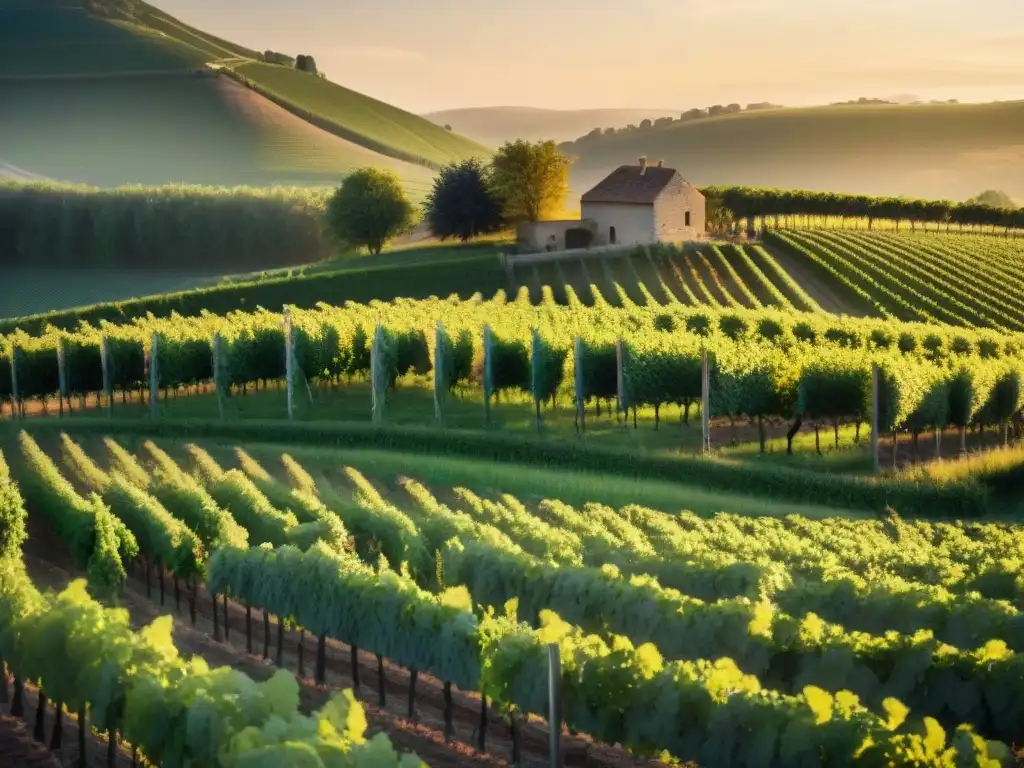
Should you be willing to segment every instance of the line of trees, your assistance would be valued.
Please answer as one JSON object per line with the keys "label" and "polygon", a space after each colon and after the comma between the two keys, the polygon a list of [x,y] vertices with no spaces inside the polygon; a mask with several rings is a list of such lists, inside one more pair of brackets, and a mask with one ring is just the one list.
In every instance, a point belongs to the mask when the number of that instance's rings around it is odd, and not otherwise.
{"label": "line of trees", "polygon": [[1024,208],[996,207],[987,202],[985,195],[965,202],[888,197],[756,187],[706,187],[701,190],[707,199],[710,207],[724,210],[737,221],[745,220],[751,230],[759,218],[765,227],[771,218],[777,228],[784,222],[787,226],[798,216],[867,219],[869,229],[876,220],[892,220],[898,227],[905,221],[913,230],[918,225],[932,224],[936,225],[998,229],[1024,229]]}

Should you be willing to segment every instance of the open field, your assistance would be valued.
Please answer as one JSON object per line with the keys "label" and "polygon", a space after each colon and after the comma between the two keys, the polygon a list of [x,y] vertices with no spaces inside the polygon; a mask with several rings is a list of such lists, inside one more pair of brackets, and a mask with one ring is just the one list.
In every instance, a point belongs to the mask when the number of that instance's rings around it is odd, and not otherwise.
{"label": "open field", "polygon": [[[371,722],[396,744],[438,764],[486,763],[515,751],[525,766],[543,764],[546,732],[545,642],[561,645],[564,745],[575,765],[638,766],[625,750],[655,756],[663,751],[695,765],[761,764],[776,742],[747,758],[740,738],[723,745],[712,724],[728,717],[744,734],[760,722],[804,722],[809,753],[819,757],[824,742],[829,765],[853,764],[852,748],[869,732],[876,745],[913,733],[921,716],[935,718],[948,732],[965,720],[986,739],[1016,740],[1016,697],[992,698],[998,686],[1015,685],[1021,599],[1012,585],[1019,558],[993,563],[990,553],[1016,551],[1016,524],[954,524],[843,515],[820,519],[675,512],[689,501],[682,488],[664,513],[637,504],[566,503],[548,491],[574,487],[572,477],[535,473],[528,478],[472,461],[424,464],[399,454],[282,448],[209,435],[195,442],[73,432],[66,438],[49,429],[3,440],[12,476],[24,496],[30,537],[22,556],[36,585],[60,587],[85,572],[82,556],[128,569],[125,581],[90,566],[89,588],[121,592],[136,627],[159,611],[176,613],[173,640],[180,649],[264,678],[275,665],[334,688],[353,686],[368,705]],[[124,526],[118,536],[137,545],[137,555],[119,555],[119,547],[88,553],[75,544],[62,509],[48,503],[55,492],[72,505],[92,490]],[[145,753],[159,754],[161,740],[137,726],[132,695],[116,727]],[[644,702],[654,691],[689,713],[685,729],[676,716],[654,717]],[[821,705],[846,688],[858,696],[837,699],[860,713],[854,720],[821,714]],[[886,726],[882,697],[897,697],[910,706],[909,720]],[[1010,755],[1004,746],[958,741],[961,754],[990,753],[1000,765]],[[175,531],[192,556],[171,560],[156,531]],[[23,654],[10,652],[5,661],[23,682],[37,682]],[[5,581],[0,606],[29,593],[24,582]],[[302,712],[324,702],[309,686],[301,689]],[[499,614],[508,597],[518,598],[517,622]],[[42,674],[42,689],[69,691],[67,684]],[[977,706],[964,710],[962,686],[977,691]],[[377,570],[406,563],[407,577]],[[130,693],[140,671],[119,679]],[[951,664],[960,685],[942,685]],[[837,653],[846,660],[842,667],[820,661]],[[238,548],[266,540],[277,550]],[[552,625],[543,610],[555,611],[565,623]],[[494,717],[514,703],[512,721]],[[534,481],[528,496],[513,490]],[[629,683],[606,687],[624,673]],[[193,514],[202,498],[206,517]],[[599,716],[613,706],[616,718]]]}
{"label": "open field", "polygon": [[644,155],[679,170],[688,181],[699,186],[743,184],[821,190],[836,190],[877,195],[895,194],[963,200],[989,188],[1003,189],[1014,198],[1024,197],[1024,101],[985,104],[821,107],[758,111],[697,120],[580,141],[566,147],[566,152],[579,158],[572,168],[570,181],[576,197],[594,185],[612,168]]}
{"label": "open field", "polygon": [[[486,152],[482,147],[431,122],[314,76],[253,60],[258,54],[193,28],[144,3],[136,3],[127,17],[122,2],[108,3],[117,10],[109,17],[92,16],[77,2],[6,0],[0,4],[0,100],[6,106],[0,115],[0,167],[19,168],[19,173],[103,186],[180,183],[220,185],[333,185],[354,168],[370,165],[392,169],[417,200],[427,191],[432,174],[428,167]],[[237,67],[242,76],[274,96],[272,100],[205,65],[214,63],[221,68]]]}

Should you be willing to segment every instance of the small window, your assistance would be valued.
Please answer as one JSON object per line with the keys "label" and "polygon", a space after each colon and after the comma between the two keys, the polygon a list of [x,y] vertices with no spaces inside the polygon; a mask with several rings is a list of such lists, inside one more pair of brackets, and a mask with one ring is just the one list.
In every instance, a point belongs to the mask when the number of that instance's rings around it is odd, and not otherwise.
{"label": "small window", "polygon": [[687,227],[691,226],[691,215],[689,211],[685,211],[685,226]]}
{"label": "small window", "polygon": [[609,230],[609,242],[612,246],[616,244],[616,231],[614,226],[611,226]]}

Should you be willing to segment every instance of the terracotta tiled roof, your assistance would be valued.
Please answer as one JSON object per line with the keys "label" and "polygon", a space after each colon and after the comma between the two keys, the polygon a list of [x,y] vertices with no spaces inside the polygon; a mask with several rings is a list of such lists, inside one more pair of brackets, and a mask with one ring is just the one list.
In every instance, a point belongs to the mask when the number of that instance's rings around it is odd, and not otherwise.
{"label": "terracotta tiled roof", "polygon": [[616,203],[653,204],[658,195],[669,185],[677,174],[676,170],[649,163],[641,175],[641,165],[622,165],[581,197],[581,203]]}

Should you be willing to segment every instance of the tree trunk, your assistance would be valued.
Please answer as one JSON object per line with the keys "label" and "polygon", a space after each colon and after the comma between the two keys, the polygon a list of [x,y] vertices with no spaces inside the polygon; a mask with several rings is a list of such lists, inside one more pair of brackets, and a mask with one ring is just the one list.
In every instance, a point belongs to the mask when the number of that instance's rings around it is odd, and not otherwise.
{"label": "tree trunk", "polygon": [[116,768],[117,762],[117,734],[116,729],[108,729],[107,734],[108,741],[107,748],[107,768]]}
{"label": "tree trunk", "polygon": [[189,593],[189,607],[190,621],[192,626],[195,627],[197,622],[197,582],[194,578],[190,578],[187,586]]}
{"label": "tree trunk", "polygon": [[937,426],[934,431],[935,441],[935,448],[934,459],[941,459],[941,443],[942,431]]}
{"label": "tree trunk", "polygon": [[820,444],[820,426],[816,423],[814,426],[815,436],[815,441],[816,451],[819,456],[823,455],[822,454]]}
{"label": "tree trunk", "polygon": [[683,421],[684,425],[689,425],[689,414],[692,404],[689,400],[684,403],[683,417]]}
{"label": "tree trunk", "polygon": [[637,407],[634,405],[632,408],[632,414],[633,428],[637,430]]}
{"label": "tree trunk", "polygon": [[212,613],[214,629],[214,640],[218,643],[222,641],[219,623],[219,607],[216,593],[211,595],[213,609]]}
{"label": "tree trunk", "polygon": [[180,613],[180,585],[178,576],[175,574],[172,575],[173,582],[173,586],[175,602],[175,609],[176,613]]}
{"label": "tree trunk", "polygon": [[511,764],[514,768],[518,768],[522,765],[521,742],[521,731],[518,713],[516,709],[512,708],[509,713],[509,720],[510,734],[512,742],[512,749]]}
{"label": "tree trunk", "polygon": [[358,647],[353,645],[350,649],[350,659],[353,687],[354,691],[359,691],[360,685],[358,651]]}
{"label": "tree trunk", "polygon": [[320,634],[318,638],[317,656],[316,660],[315,677],[315,682],[319,685],[324,685],[326,681],[326,634]]}
{"label": "tree trunk", "polygon": [[758,416],[757,420],[758,422],[758,429],[760,449],[761,454],[766,454],[766,433],[762,414]]}
{"label": "tree trunk", "polygon": [[246,632],[246,652],[251,655],[253,653],[252,640],[252,610],[250,605],[246,604],[245,622]]}
{"label": "tree trunk", "polygon": [[63,735],[64,707],[63,702],[57,701],[55,704],[55,716],[49,748],[59,759],[62,755],[63,745]]}
{"label": "tree trunk", "polygon": [[229,611],[228,598],[227,592],[223,596],[223,612],[224,634],[224,639],[226,643],[231,641],[230,640]]}
{"label": "tree trunk", "polygon": [[477,732],[477,741],[476,745],[478,750],[482,752],[486,750],[486,736],[488,724],[488,704],[486,694],[482,692],[481,697],[480,715]]}
{"label": "tree trunk", "polygon": [[787,455],[793,455],[793,449],[792,445],[795,437],[802,425],[802,416],[797,416],[787,433]]}
{"label": "tree trunk", "polygon": [[284,621],[282,617],[278,615],[277,632],[277,644],[275,661],[275,665],[279,668],[283,668],[284,636]]}
{"label": "tree trunk", "polygon": [[300,628],[300,635],[298,643],[297,655],[298,657],[298,676],[300,679],[304,677],[304,636],[305,630]]}
{"label": "tree trunk", "polygon": [[444,712],[444,736],[446,743],[450,743],[454,741],[454,724],[453,720],[454,708],[450,682],[445,682],[443,686]]}
{"label": "tree trunk", "polygon": [[960,429],[960,454],[964,456],[967,452],[966,441],[966,426],[962,426]]}
{"label": "tree trunk", "polygon": [[6,662],[0,660],[0,704],[9,704],[8,677],[8,672]]}
{"label": "tree trunk", "polygon": [[145,569],[146,591],[147,599],[152,599],[151,572],[151,566],[147,559],[143,564]]}
{"label": "tree trunk", "polygon": [[655,422],[655,428],[656,432],[659,428],[660,422],[660,403],[656,403],[654,406]]}
{"label": "tree trunk", "polygon": [[834,445],[835,449],[839,449],[839,425],[838,421],[833,423],[834,431]]}
{"label": "tree trunk", "polygon": [[917,463],[919,459],[919,430],[915,428],[912,432],[912,459],[913,463]]}
{"label": "tree trunk", "polygon": [[263,610],[264,636],[263,660],[269,660],[270,656],[271,636],[271,629],[269,613],[265,610]]}
{"label": "tree trunk", "polygon": [[38,690],[36,716],[33,732],[33,738],[40,743],[45,743],[45,723],[47,700],[47,696],[41,688]]}
{"label": "tree trunk", "polygon": [[87,709],[84,703],[78,711],[78,724],[77,739],[78,755],[77,768],[87,768],[88,764],[87,737],[89,731]]}
{"label": "tree trunk", "polygon": [[162,607],[165,603],[165,588],[164,569],[162,565],[157,565],[158,580],[160,595],[160,604]]}
{"label": "tree trunk", "polygon": [[15,674],[13,684],[13,698],[9,712],[12,717],[24,718],[24,684],[21,678]]}
{"label": "tree trunk", "polygon": [[386,705],[385,676],[383,662],[383,657],[377,653],[376,657],[378,666],[378,702],[380,707],[382,708]]}
{"label": "tree trunk", "polygon": [[409,720],[414,720],[416,715],[415,703],[416,697],[416,686],[418,678],[418,672],[414,669],[410,669],[410,678],[407,716]]}

